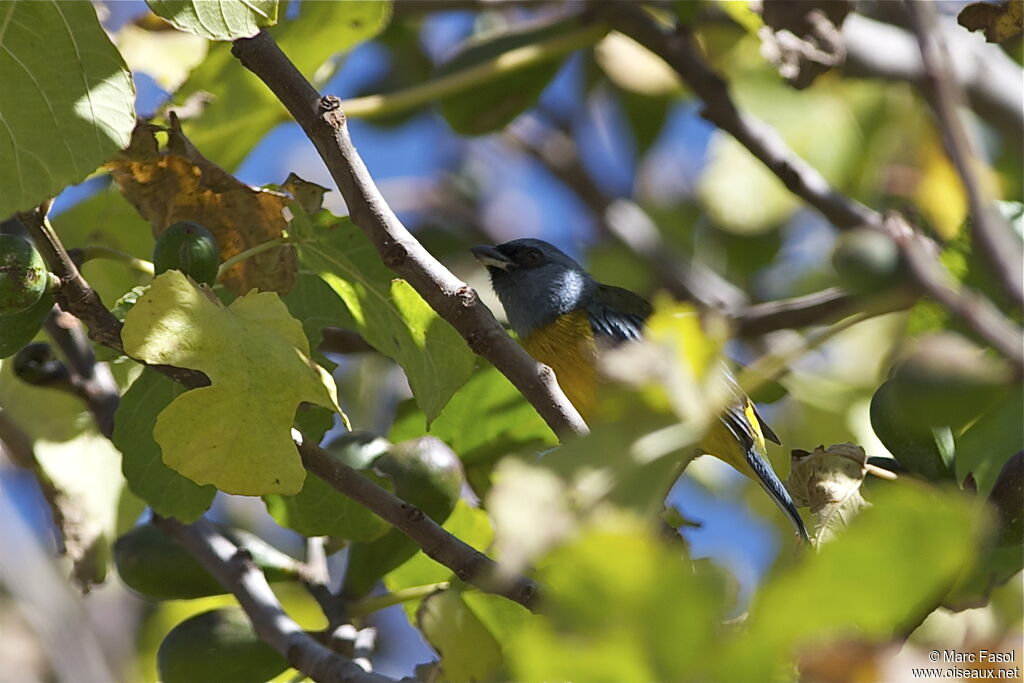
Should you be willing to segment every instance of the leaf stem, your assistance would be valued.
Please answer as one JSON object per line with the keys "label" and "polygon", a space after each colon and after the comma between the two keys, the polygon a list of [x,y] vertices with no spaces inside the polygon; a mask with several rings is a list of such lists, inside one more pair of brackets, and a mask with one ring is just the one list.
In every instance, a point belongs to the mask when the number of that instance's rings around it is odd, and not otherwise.
{"label": "leaf stem", "polygon": [[226,271],[238,263],[243,261],[255,255],[284,244],[288,242],[287,237],[278,237],[245,250],[232,256],[219,265],[216,279],[219,281]]}
{"label": "leaf stem", "polygon": [[99,245],[90,245],[72,251],[77,251],[82,263],[96,259],[105,259],[120,262],[132,269],[147,275],[153,276],[155,271],[153,263],[116,249]]}
{"label": "leaf stem", "polygon": [[410,587],[384,594],[372,596],[353,603],[349,606],[349,616],[353,618],[363,617],[373,612],[395,605],[423,598],[435,592],[447,589],[450,585],[448,580],[436,583]]}
{"label": "leaf stem", "polygon": [[609,30],[607,25],[597,22],[547,40],[513,49],[473,66],[406,89],[390,93],[370,95],[341,101],[341,108],[347,116],[355,118],[388,115],[414,108],[452,94],[464,91],[499,76],[511,73],[561,56],[598,42]]}

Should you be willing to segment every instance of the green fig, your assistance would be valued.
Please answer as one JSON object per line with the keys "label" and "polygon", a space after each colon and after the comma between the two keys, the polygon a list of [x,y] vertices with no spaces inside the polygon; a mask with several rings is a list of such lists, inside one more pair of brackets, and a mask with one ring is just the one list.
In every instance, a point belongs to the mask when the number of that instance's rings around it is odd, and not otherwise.
{"label": "green fig", "polygon": [[999,523],[998,544],[1006,546],[1020,546],[1024,541],[1024,511],[1020,502],[1024,499],[1024,451],[1019,451],[1005,463],[989,496],[989,501],[996,509]]}
{"label": "green fig", "polygon": [[[199,563],[192,555],[152,524],[146,523],[132,529],[117,539],[114,545],[114,561],[123,582],[131,588],[149,598],[159,600],[188,599],[228,593]],[[256,536],[240,530],[219,528],[221,532],[234,543],[249,552],[254,562],[265,574],[269,582],[297,579],[299,563],[293,558],[277,550]]]}
{"label": "green fig", "polygon": [[890,379],[895,400],[907,418],[917,424],[932,427],[949,427],[956,433],[975,419],[1004,395],[1011,379],[1011,371],[1004,363],[986,354],[984,350],[963,337],[951,332],[940,332],[920,338],[913,343],[893,369]]}
{"label": "green fig", "polygon": [[879,230],[867,228],[859,228],[844,233],[838,238],[832,257],[832,264],[842,286],[851,293],[864,295],[877,293],[900,284],[904,279],[904,268],[899,249],[890,237]]}
{"label": "green fig", "polygon": [[195,222],[185,221],[173,224],[161,233],[154,246],[153,259],[155,274],[158,275],[168,270],[179,270],[199,283],[212,286],[215,282],[220,262],[220,255],[215,237],[207,228]]}
{"label": "green fig", "polygon": [[157,650],[157,666],[162,683],[250,683],[270,680],[288,669],[289,665],[283,656],[258,637],[243,609],[234,607],[211,610],[191,617],[178,624],[165,637]]}
{"label": "green fig", "polygon": [[0,359],[8,357],[16,353],[33,339],[39,331],[55,303],[52,292],[45,292],[35,304],[20,312],[12,315],[0,316]]}
{"label": "green fig", "polygon": [[936,441],[936,435],[931,425],[917,421],[906,409],[899,399],[896,387],[891,379],[882,384],[873,395],[870,406],[870,420],[874,432],[889,451],[903,467],[929,480],[951,479],[953,475],[950,463],[946,461]]}
{"label": "green fig", "polygon": [[[0,234],[0,316],[12,316],[23,312],[37,304],[47,290],[49,275],[42,257],[31,242],[19,236],[10,234]],[[0,325],[7,322],[0,320]]]}
{"label": "green fig", "polygon": [[[394,485],[396,495],[419,508],[434,521],[441,523],[449,516],[460,495],[464,481],[464,475],[460,459],[445,443],[433,437],[422,437],[397,444],[373,463],[374,469],[385,475]],[[392,529],[380,537],[367,543],[355,543],[350,547],[348,567],[343,588],[344,596],[351,598],[361,597],[369,591],[380,577],[399,566],[420,549],[400,531]]]}

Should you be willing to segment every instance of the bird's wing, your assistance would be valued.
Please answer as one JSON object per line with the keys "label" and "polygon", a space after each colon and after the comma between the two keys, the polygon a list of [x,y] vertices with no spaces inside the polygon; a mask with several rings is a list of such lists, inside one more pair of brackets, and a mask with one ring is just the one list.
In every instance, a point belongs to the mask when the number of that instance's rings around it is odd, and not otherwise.
{"label": "bird's wing", "polygon": [[[757,410],[751,403],[751,409],[758,423],[761,432],[764,438],[778,445],[781,445],[781,441],[774,431],[769,427]],[[741,403],[744,401],[745,395],[735,377],[731,372],[726,374],[726,380],[730,390],[737,402]]]}
{"label": "bird's wing", "polygon": [[641,297],[625,289],[608,285],[599,285],[596,294],[586,308],[586,312],[595,336],[610,341],[614,344],[625,341],[641,339],[645,321],[652,311],[651,305]]}

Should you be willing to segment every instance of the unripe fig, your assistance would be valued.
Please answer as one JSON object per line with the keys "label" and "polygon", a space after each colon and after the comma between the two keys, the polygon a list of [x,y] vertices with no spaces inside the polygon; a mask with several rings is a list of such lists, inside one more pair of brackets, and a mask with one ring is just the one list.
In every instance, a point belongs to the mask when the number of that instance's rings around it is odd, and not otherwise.
{"label": "unripe fig", "polygon": [[903,263],[898,247],[889,236],[876,229],[859,228],[844,233],[838,238],[832,257],[832,263],[841,284],[845,289],[855,294],[873,294],[895,286],[903,281]]}
{"label": "unripe fig", "polygon": [[220,256],[215,237],[207,228],[195,222],[185,221],[173,224],[161,233],[154,246],[153,259],[155,274],[158,275],[168,270],[178,270],[200,283],[212,286],[215,282],[220,262]]}
{"label": "unripe fig", "polygon": [[[397,444],[373,463],[373,468],[388,477],[394,485],[396,495],[419,508],[434,521],[441,523],[450,515],[460,495],[464,479],[462,464],[457,455],[443,442],[433,437],[422,437]],[[418,548],[410,539],[396,529],[392,529],[381,537],[369,542],[352,544],[349,553],[349,562],[343,589],[344,596],[354,598],[364,596],[382,575],[399,566],[417,552]]]}
{"label": "unripe fig", "polygon": [[52,292],[45,292],[36,303],[23,311],[12,315],[0,316],[0,359],[13,355],[31,341],[39,331],[53,306],[54,298]]}
{"label": "unripe fig", "polygon": [[270,680],[290,668],[284,657],[258,637],[243,610],[239,608],[222,608],[198,614],[181,622],[170,631],[161,643],[157,652],[157,665],[162,683],[250,683]]}
{"label": "unripe fig", "polygon": [[30,242],[20,236],[8,234],[0,234],[0,316],[10,316],[24,312],[38,302],[47,288],[49,276],[44,262],[40,254]]}
{"label": "unripe fig", "polygon": [[[158,600],[187,599],[223,594],[229,592],[207,572],[192,555],[152,524],[147,523],[135,527],[117,539],[114,545],[114,561],[123,583],[147,597]],[[293,580],[298,576],[298,561],[275,549],[256,536],[240,530],[220,528],[221,532],[235,544],[249,552],[257,566],[263,570],[269,581]]]}
{"label": "unripe fig", "polygon": [[933,481],[952,478],[953,474],[949,465],[944,460],[936,442],[931,424],[920,422],[908,413],[903,403],[898,399],[896,388],[891,380],[882,384],[873,395],[870,406],[870,417],[872,428],[880,440],[901,465],[910,471]]}
{"label": "unripe fig", "polygon": [[1003,467],[989,496],[989,501],[997,511],[999,526],[998,544],[1003,545],[1020,545],[1024,540],[1024,510],[1021,505],[1021,501],[1024,497],[1024,451],[1020,451],[1007,461]]}
{"label": "unripe fig", "polygon": [[907,417],[915,423],[932,427],[949,427],[956,432],[971,422],[1004,394],[1012,376],[1008,367],[965,338],[951,332],[939,332],[916,340],[893,369],[890,379],[896,400]]}

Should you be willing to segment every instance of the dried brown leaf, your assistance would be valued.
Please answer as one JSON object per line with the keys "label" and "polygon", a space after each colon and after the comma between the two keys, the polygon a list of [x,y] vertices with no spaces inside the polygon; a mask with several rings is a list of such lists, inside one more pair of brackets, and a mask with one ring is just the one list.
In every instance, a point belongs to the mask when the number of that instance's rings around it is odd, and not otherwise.
{"label": "dried brown leaf", "polygon": [[[158,237],[168,226],[180,221],[195,221],[207,227],[216,237],[222,261],[250,248],[281,236],[288,224],[282,210],[292,200],[286,195],[246,185],[204,157],[183,134],[176,117],[172,113],[166,148],[161,152],[155,134],[163,129],[141,121],[133,133],[132,142],[119,158],[108,164],[114,178],[127,199],[151,225],[154,237]],[[224,274],[222,282],[233,293],[241,295],[253,289],[286,293],[291,289],[297,270],[296,258],[292,247],[285,245],[255,255],[235,265]]]}
{"label": "dried brown leaf", "polygon": [[977,2],[966,5],[958,15],[958,23],[970,31],[983,31],[987,42],[1001,43],[1021,35],[1024,31],[1024,0],[1008,0],[999,4],[984,2]]}

